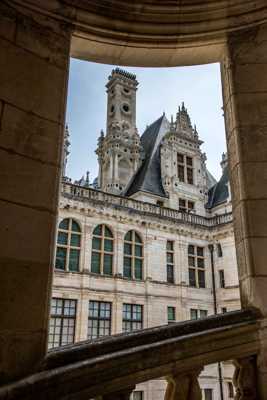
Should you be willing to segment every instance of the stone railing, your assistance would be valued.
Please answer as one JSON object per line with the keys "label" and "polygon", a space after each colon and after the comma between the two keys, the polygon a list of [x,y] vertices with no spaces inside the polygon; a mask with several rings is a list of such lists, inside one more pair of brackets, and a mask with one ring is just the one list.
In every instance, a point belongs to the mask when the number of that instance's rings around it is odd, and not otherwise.
{"label": "stone railing", "polygon": [[165,377],[167,383],[165,400],[201,400],[201,391],[199,386],[198,377],[204,366],[221,361],[232,360],[235,367],[235,372],[233,381],[236,389],[236,399],[258,399],[256,391],[255,367],[257,354],[260,348],[259,329],[260,324],[259,315],[256,311],[248,309],[206,318],[202,320],[181,322],[131,333],[111,336],[91,342],[83,342],[50,351],[37,372],[19,381],[0,388],[0,400],[29,399],[47,400],[52,399],[81,399],[100,398],[110,400],[128,400],[130,395],[136,384],[153,379]]}
{"label": "stone railing", "polygon": [[215,227],[229,223],[233,221],[232,213],[227,213],[208,218],[192,213],[183,212],[169,208],[163,207],[153,204],[117,195],[111,194],[90,188],[86,188],[68,183],[62,183],[62,194],[66,197],[83,201],[88,200],[95,203],[107,206],[113,206],[114,208],[127,210],[130,213],[135,213],[167,219],[180,223],[195,225],[207,228]]}

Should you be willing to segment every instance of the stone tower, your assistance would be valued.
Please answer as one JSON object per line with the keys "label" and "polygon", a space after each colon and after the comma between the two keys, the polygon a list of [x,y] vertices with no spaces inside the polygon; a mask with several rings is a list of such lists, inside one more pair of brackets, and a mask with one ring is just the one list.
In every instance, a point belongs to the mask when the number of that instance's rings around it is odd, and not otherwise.
{"label": "stone tower", "polygon": [[96,152],[98,154],[99,168],[98,186],[102,190],[113,193],[119,194],[123,193],[140,164],[141,158],[141,153],[140,138],[137,132],[136,123],[136,92],[138,84],[135,75],[116,67],[109,77],[107,85],[107,114],[106,135],[101,131]]}

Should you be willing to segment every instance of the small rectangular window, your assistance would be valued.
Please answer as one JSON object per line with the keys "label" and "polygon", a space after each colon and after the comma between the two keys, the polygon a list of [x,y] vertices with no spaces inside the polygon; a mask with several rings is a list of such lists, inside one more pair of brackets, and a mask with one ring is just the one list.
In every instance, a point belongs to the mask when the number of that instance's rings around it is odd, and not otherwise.
{"label": "small rectangular window", "polygon": [[133,391],[132,395],[131,396],[131,400],[143,400],[143,391]]}
{"label": "small rectangular window", "polygon": [[175,307],[169,306],[167,308],[168,320],[168,324],[175,322]]}
{"label": "small rectangular window", "polygon": [[88,327],[88,331],[87,335],[89,340],[95,339],[104,336],[111,335],[111,316],[112,304],[109,302],[89,301],[89,308]]}
{"label": "small rectangular window", "polygon": [[208,311],[206,310],[199,310],[199,318],[202,319],[207,317],[208,315]]}
{"label": "small rectangular window", "polygon": [[164,202],[160,200],[157,200],[156,204],[160,207],[164,207]]}
{"label": "small rectangular window", "polygon": [[196,309],[190,309],[190,319],[193,320],[197,320],[198,318],[198,310]]}
{"label": "small rectangular window", "polygon": [[179,211],[184,212],[189,212],[193,210],[194,210],[194,202],[184,199],[179,199]]}
{"label": "small rectangular window", "polygon": [[222,313],[227,313],[227,308],[226,307],[222,307],[221,310]]}
{"label": "small rectangular window", "polygon": [[168,239],[166,246],[166,252],[167,270],[167,282],[170,283],[174,283],[174,242],[169,240]]}
{"label": "small rectangular window", "polygon": [[219,270],[219,274],[220,288],[225,288],[225,281],[224,270]]}
{"label": "small rectangular window", "polygon": [[130,304],[123,304],[123,325],[122,323],[123,332],[131,332],[137,330],[142,329],[143,325],[143,307],[142,305]]}
{"label": "small rectangular window", "polygon": [[189,277],[189,286],[193,287],[204,288],[205,288],[205,265],[204,252],[204,248],[199,246],[189,245],[188,248],[188,255]]}
{"label": "small rectangular window", "polygon": [[204,399],[207,400],[213,400],[213,389],[205,388],[204,391]]}

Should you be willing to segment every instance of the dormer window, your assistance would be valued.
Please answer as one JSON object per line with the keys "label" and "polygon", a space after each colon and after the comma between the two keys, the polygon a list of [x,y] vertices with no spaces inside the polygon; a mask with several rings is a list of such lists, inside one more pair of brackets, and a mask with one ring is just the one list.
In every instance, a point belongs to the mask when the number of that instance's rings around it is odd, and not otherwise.
{"label": "dormer window", "polygon": [[177,171],[178,177],[180,182],[184,182],[193,185],[193,161],[192,157],[186,156],[182,154],[178,153],[177,156]]}

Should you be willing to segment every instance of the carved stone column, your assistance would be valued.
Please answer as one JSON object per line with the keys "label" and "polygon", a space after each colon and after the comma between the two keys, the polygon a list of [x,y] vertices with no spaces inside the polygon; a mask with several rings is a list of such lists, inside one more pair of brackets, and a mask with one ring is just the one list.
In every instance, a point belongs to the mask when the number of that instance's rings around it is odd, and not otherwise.
{"label": "carved stone column", "polygon": [[235,400],[258,400],[257,394],[256,373],[256,361],[255,357],[248,357],[246,358],[234,360],[234,364],[236,369],[234,374],[233,381],[236,391]]}
{"label": "carved stone column", "polygon": [[167,383],[167,387],[164,400],[202,400],[202,395],[198,380],[199,375],[202,369],[190,371],[185,374],[176,374],[166,377]]}

